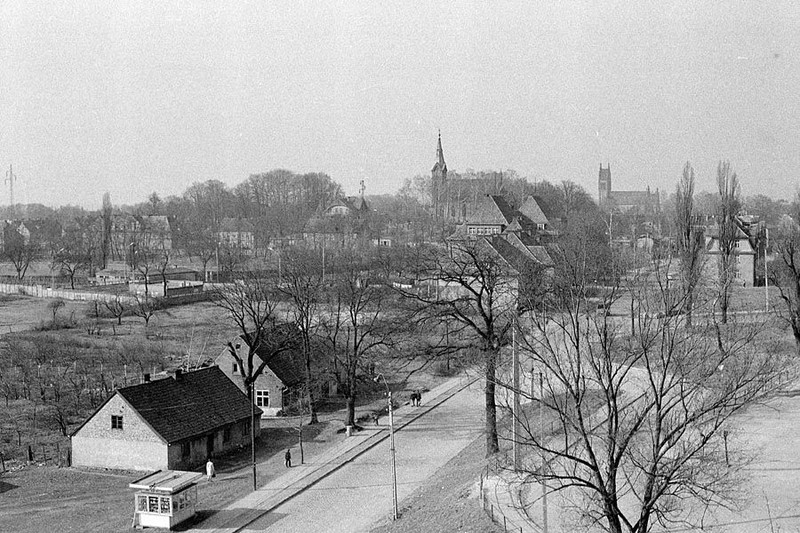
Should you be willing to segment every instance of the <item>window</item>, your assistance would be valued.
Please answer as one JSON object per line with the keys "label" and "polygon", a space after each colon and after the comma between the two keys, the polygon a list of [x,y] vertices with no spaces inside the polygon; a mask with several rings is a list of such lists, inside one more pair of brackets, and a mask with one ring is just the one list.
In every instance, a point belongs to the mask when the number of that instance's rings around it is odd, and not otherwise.
{"label": "window", "polygon": [[244,424],[242,424],[242,437],[247,437],[250,433],[250,419],[246,420]]}
{"label": "window", "polygon": [[230,442],[231,438],[231,427],[227,427],[223,429],[223,443],[227,443]]}
{"label": "window", "polygon": [[182,443],[181,444],[181,455],[184,459],[189,457],[191,448],[190,442],[184,442]]}
{"label": "window", "polygon": [[122,430],[123,428],[123,416],[121,415],[111,415],[111,428],[113,429],[117,429]]}
{"label": "window", "polygon": [[237,374],[238,372],[238,366],[236,362],[233,362],[232,365],[232,372],[233,374]]}
{"label": "window", "polygon": [[259,407],[269,407],[269,390],[256,390],[256,405]]}

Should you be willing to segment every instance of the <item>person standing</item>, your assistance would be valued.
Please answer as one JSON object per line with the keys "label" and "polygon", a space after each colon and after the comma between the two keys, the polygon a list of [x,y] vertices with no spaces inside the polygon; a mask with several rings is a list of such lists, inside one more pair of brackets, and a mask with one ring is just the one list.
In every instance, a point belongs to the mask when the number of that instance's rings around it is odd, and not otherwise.
{"label": "person standing", "polygon": [[207,462],[206,465],[206,469],[207,481],[212,481],[212,478],[215,477],[215,467],[210,457],[209,457]]}
{"label": "person standing", "polygon": [[290,449],[287,449],[286,453],[285,454],[285,467],[289,468],[292,466],[291,461],[291,454]]}

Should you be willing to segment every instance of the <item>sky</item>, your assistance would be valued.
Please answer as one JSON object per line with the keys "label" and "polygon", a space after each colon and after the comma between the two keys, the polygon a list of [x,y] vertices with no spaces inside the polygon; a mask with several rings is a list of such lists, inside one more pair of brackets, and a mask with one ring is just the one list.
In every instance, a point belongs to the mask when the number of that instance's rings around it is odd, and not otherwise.
{"label": "sky", "polygon": [[[106,190],[116,204],[140,203],[154,190],[162,197],[180,194],[194,182],[217,179],[233,187],[251,174],[276,169],[327,173],[353,195],[364,179],[367,194],[394,193],[406,178],[429,173],[434,161],[438,130],[450,171],[512,169],[531,180],[574,180],[596,196],[599,164],[610,164],[614,190],[658,188],[672,192],[687,160],[698,172],[698,189],[714,190],[717,162],[727,159],[739,175],[745,195],[761,194],[790,199],[798,188],[800,163],[800,1],[694,1],[445,2],[433,0],[390,2],[221,1],[155,2],[72,0],[41,2],[0,0],[0,178],[13,163],[15,201],[98,208]],[[9,203],[8,183],[2,182],[0,205]]]}

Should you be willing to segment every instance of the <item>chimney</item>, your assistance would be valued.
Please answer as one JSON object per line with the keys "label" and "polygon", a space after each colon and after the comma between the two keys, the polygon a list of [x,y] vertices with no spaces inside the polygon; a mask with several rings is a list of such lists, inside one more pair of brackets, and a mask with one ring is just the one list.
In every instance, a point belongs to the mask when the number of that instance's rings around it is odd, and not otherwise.
{"label": "chimney", "polygon": [[176,369],[174,373],[174,379],[177,381],[181,379],[182,375],[182,369]]}
{"label": "chimney", "polygon": [[151,377],[149,373],[144,373],[142,377],[142,381],[143,383],[147,383],[151,381],[150,377]]}

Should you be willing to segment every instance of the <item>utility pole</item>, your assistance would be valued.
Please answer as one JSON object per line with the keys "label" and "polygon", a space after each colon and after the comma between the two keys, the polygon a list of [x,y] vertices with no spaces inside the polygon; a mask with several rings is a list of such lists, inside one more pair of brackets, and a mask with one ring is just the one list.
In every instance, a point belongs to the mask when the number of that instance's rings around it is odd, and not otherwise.
{"label": "utility pole", "polygon": [[15,207],[13,189],[13,183],[17,180],[17,176],[13,172],[13,168],[10,163],[9,169],[6,174],[5,182],[9,184],[10,197],[11,215],[12,219],[15,218]]}
{"label": "utility pole", "polygon": [[767,259],[767,252],[769,241],[768,229],[765,225],[765,235],[764,258],[764,271],[765,293],[765,313],[769,313],[769,286],[768,282]]}
{"label": "utility pole", "polygon": [[250,425],[251,454],[252,464],[252,473],[253,491],[257,491],[257,479],[256,460],[255,437],[255,391],[254,387],[255,383],[254,381],[250,383],[251,410]]}
{"label": "utility pole", "polygon": [[397,482],[396,461],[396,455],[393,418],[393,408],[392,393],[390,389],[383,373],[379,373],[373,380],[377,383],[382,380],[386,388],[387,393],[390,437],[390,454],[392,474],[392,482],[393,520],[397,520],[399,515],[398,508]]}
{"label": "utility pole", "polygon": [[[548,533],[547,484],[544,476],[542,479],[542,505],[543,503],[542,527],[543,533]],[[539,372],[540,393],[539,410],[540,440],[543,446],[544,438],[543,400],[544,396],[543,387],[543,376],[542,372]],[[546,464],[544,454],[542,454],[542,469],[546,469]]]}
{"label": "utility pole", "polygon": [[521,469],[520,444],[520,418],[521,414],[520,395],[520,374],[518,354],[516,347],[516,327],[512,327],[512,356],[513,378],[513,410],[512,414],[513,420],[512,422],[513,426],[512,447],[514,471],[517,472]]}

